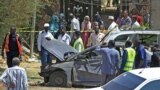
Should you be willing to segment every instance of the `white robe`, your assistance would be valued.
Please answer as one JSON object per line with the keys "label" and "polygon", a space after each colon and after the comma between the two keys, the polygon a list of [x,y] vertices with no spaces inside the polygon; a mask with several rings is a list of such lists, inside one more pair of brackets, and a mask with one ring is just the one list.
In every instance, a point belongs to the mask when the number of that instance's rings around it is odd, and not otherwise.
{"label": "white robe", "polygon": [[113,33],[118,32],[120,31],[117,24],[113,21],[108,28],[108,31],[112,31],[112,33],[115,32]]}

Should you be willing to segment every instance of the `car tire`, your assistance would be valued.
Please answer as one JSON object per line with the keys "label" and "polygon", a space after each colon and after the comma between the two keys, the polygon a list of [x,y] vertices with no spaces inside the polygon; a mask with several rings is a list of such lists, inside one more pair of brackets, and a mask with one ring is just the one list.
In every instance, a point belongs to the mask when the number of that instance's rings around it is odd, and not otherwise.
{"label": "car tire", "polygon": [[49,80],[49,86],[62,87],[63,87],[67,86],[67,77],[64,71],[58,71],[54,72],[50,75]]}
{"label": "car tire", "polygon": [[49,77],[44,77],[44,83],[48,83],[49,81]]}

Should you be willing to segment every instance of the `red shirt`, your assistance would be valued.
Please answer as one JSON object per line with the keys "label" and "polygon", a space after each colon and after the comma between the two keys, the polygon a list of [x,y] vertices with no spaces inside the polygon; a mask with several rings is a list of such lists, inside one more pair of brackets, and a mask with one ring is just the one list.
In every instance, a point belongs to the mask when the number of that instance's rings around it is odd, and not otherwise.
{"label": "red shirt", "polygon": [[144,24],[143,23],[143,17],[138,15],[137,16],[137,20],[140,25]]}

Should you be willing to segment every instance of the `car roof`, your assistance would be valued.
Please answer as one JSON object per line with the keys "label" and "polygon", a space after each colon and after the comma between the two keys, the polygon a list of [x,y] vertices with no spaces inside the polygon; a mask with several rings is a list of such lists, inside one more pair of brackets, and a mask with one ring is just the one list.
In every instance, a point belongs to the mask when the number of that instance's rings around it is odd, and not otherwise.
{"label": "car roof", "polygon": [[133,34],[149,34],[160,35],[160,30],[125,30],[118,32],[109,34],[105,39],[106,42],[110,41],[108,40],[113,40],[118,36],[128,34],[126,35]]}
{"label": "car roof", "polygon": [[160,34],[160,30],[130,30],[124,31],[124,30],[117,33],[121,34],[119,33],[130,34],[135,34],[133,33],[140,34],[144,33],[147,34]]}
{"label": "car roof", "polygon": [[159,78],[160,80],[160,67],[156,67],[158,68],[147,68],[137,69],[130,71],[129,72],[136,75],[146,79],[154,79]]}

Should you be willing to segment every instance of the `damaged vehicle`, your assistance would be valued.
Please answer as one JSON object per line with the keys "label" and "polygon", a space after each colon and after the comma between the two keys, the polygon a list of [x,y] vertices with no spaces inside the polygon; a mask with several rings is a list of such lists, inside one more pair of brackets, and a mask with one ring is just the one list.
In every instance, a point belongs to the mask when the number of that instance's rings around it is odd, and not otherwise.
{"label": "damaged vehicle", "polygon": [[70,46],[66,45],[65,43],[55,40],[47,41],[46,39],[46,45],[43,47],[47,50],[57,59],[58,63],[54,63],[51,65],[46,66],[45,69],[40,72],[40,76],[44,77],[45,84],[46,82],[48,86],[63,86],[63,87],[75,85],[91,86],[95,86],[100,85],[101,79],[101,70],[102,56],[95,50],[97,46],[94,46],[89,48],[82,52],[78,53],[75,49]]}

